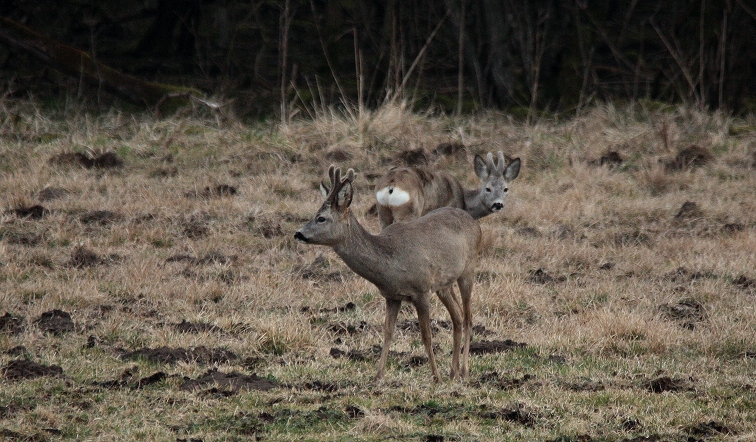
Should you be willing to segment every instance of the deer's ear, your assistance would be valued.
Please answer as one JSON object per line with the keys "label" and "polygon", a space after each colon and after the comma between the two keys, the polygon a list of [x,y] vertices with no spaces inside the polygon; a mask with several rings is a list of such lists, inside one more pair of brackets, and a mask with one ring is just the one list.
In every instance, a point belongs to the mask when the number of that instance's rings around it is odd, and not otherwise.
{"label": "deer's ear", "polygon": [[512,160],[505,170],[504,176],[507,181],[512,181],[518,176],[520,169],[521,162],[519,158],[514,158],[516,159]]}
{"label": "deer's ear", "polygon": [[474,159],[474,169],[476,174],[481,181],[485,181],[489,177],[490,173],[487,166],[486,162],[480,155],[476,155]]}
{"label": "deer's ear", "polygon": [[352,201],[353,192],[353,188],[350,182],[345,182],[338,192],[336,202],[338,207],[343,210],[347,209],[350,205]]}
{"label": "deer's ear", "polygon": [[330,191],[322,181],[321,182],[319,188],[322,195],[324,199],[327,198],[330,192]]}

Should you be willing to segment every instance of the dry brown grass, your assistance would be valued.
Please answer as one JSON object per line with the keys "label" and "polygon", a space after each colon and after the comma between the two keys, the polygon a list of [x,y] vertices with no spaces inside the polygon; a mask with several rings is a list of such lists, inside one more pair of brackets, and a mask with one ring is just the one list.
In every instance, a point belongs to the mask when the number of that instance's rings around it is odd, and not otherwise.
{"label": "dry brown grass", "polygon": [[[227,123],[195,117],[156,119],[146,115],[90,115],[76,108],[63,117],[29,103],[3,102],[0,118],[0,433],[5,438],[113,440],[379,439],[442,440],[749,440],[756,436],[754,377],[756,350],[756,204],[755,133],[741,130],[751,122],[682,108],[661,112],[608,105],[594,108],[577,119],[524,126],[495,113],[459,119],[416,115],[397,105],[366,113],[356,121],[336,113],[287,125]],[[524,348],[472,357],[470,380],[431,385],[412,311],[403,308],[385,383],[369,385],[375,371],[372,347],[380,342],[384,302],[374,287],[351,273],[331,250],[297,244],[292,235],[322,204],[316,188],[330,162],[357,169],[354,211],[370,231],[377,232],[377,220],[367,212],[373,203],[372,184],[406,150],[432,151],[441,142],[464,142],[467,158],[437,159],[470,187],[476,182],[470,161],[474,153],[500,150],[523,159],[523,168],[512,189],[504,214],[482,219],[485,246],[474,291],[474,341],[510,339],[527,344]],[[185,378],[197,379],[213,367],[224,373],[256,374],[278,382],[278,388],[260,391],[221,386],[184,391]],[[695,143],[711,152],[714,160],[703,166],[675,172],[664,167],[680,150]],[[6,367],[18,360],[63,367],[63,375],[10,380]],[[169,363],[127,358],[127,352],[164,346],[192,351],[193,359]],[[77,151],[94,157],[110,150],[124,160],[123,168],[88,168],[59,157]],[[35,320],[55,308],[70,313],[75,330],[58,335],[42,332]],[[443,306],[434,300],[440,368],[448,370],[451,335]],[[237,357],[227,362],[203,359],[202,347],[233,352]],[[612,150],[621,156],[622,164],[599,166],[600,158]],[[48,210],[40,219],[22,216],[23,210],[38,204]],[[45,187],[67,192],[50,199],[39,197]],[[203,329],[181,332],[177,325],[186,320]],[[686,201],[695,202],[695,210],[680,211]]]}

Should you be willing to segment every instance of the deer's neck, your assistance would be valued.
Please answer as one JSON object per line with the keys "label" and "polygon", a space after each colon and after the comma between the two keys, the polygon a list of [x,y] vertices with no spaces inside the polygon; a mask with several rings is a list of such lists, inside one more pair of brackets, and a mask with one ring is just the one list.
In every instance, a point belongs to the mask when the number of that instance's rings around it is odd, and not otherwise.
{"label": "deer's neck", "polygon": [[465,209],[475,220],[485,217],[490,213],[483,203],[482,195],[480,189],[465,189],[464,192]]}
{"label": "deer's neck", "polygon": [[356,273],[374,284],[380,289],[384,286],[382,276],[386,271],[388,266],[392,266],[390,249],[384,238],[371,234],[362,227],[354,216],[350,212],[348,220],[348,231],[343,241],[334,247],[335,251],[348,267]]}

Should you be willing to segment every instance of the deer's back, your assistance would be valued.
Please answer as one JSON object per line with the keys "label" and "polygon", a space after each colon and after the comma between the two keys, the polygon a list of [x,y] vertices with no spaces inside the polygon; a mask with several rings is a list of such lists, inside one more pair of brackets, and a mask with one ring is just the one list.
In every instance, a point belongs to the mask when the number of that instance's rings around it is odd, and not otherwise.
{"label": "deer's back", "polygon": [[407,222],[393,224],[387,227],[378,235],[383,245],[392,251],[392,258],[388,264],[393,274],[392,283],[398,291],[409,284],[419,291],[436,290],[451,284],[464,274],[474,271],[481,240],[481,231],[478,223],[466,212],[458,208],[444,207],[433,211],[420,218]]}

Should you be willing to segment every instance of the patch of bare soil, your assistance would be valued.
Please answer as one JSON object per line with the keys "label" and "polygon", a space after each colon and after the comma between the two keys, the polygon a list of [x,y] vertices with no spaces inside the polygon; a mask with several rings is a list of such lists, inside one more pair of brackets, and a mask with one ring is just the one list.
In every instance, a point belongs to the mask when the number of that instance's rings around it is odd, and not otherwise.
{"label": "patch of bare soil", "polygon": [[117,154],[113,152],[107,152],[94,156],[90,156],[84,153],[78,152],[65,152],[49,158],[48,163],[55,165],[79,165],[85,168],[90,169],[94,168],[99,169],[107,169],[120,168],[124,166],[123,160],[119,158]]}
{"label": "patch of bare soil", "polygon": [[23,330],[24,326],[24,318],[20,316],[13,315],[7,311],[3,316],[0,316],[0,332],[5,334],[12,335],[20,334]]}
{"label": "patch of bare soil", "polygon": [[180,362],[204,364],[203,365],[218,363],[227,363],[239,359],[236,354],[228,350],[220,348],[209,348],[202,346],[189,349],[181,348],[172,348],[165,346],[157,348],[143,348],[135,351],[122,353],[121,358],[125,360],[142,358],[152,362],[168,364],[174,364]]}
{"label": "patch of bare soil", "polygon": [[517,404],[516,408],[503,408],[493,411],[482,412],[480,416],[485,419],[503,420],[512,422],[527,426],[533,426],[536,422],[536,418],[535,414],[526,410],[523,404]]}
{"label": "patch of bare soil", "polygon": [[692,389],[688,385],[688,381],[677,378],[671,378],[667,376],[662,376],[642,383],[642,388],[654,393],[673,392],[678,392]]}
{"label": "patch of bare soil", "polygon": [[187,380],[181,387],[182,390],[192,391],[210,386],[215,386],[229,389],[234,392],[242,390],[253,391],[251,390],[266,391],[278,387],[278,383],[272,380],[258,377],[256,374],[248,375],[242,374],[235,371],[230,373],[219,372],[215,369],[206,371],[206,373],[194,380]]}
{"label": "patch of bare soil", "polygon": [[712,420],[708,422],[701,422],[695,425],[686,428],[682,431],[692,437],[687,440],[703,440],[694,438],[701,438],[706,439],[718,436],[719,435],[737,435],[737,433],[721,422]]}
{"label": "patch of bare soil", "polygon": [[520,348],[524,348],[528,345],[524,343],[519,343],[508,339],[503,341],[498,340],[490,341],[484,341],[474,342],[470,344],[470,354],[474,354],[479,355],[483,354],[498,353],[504,352]]}
{"label": "patch of bare soil", "polygon": [[687,170],[703,166],[711,162],[715,158],[708,149],[697,145],[692,145],[680,150],[675,158],[664,165],[667,171],[678,171]]}
{"label": "patch of bare soil", "polygon": [[74,323],[69,313],[57,309],[56,309],[42,313],[42,315],[37,319],[34,322],[41,331],[55,335],[61,335],[75,330]]}
{"label": "patch of bare soil", "polygon": [[97,224],[104,225],[111,224],[118,221],[122,218],[120,214],[111,211],[105,210],[94,210],[83,213],[79,218],[80,222],[84,224]]}
{"label": "patch of bare soil", "polygon": [[225,184],[221,184],[213,187],[207,186],[203,189],[199,191],[191,191],[186,193],[186,197],[191,198],[217,198],[236,195],[238,193],[238,189],[236,187]]}
{"label": "patch of bare soil", "polygon": [[194,323],[184,320],[180,323],[174,324],[171,326],[177,331],[181,333],[191,333],[198,334],[196,333],[217,332],[222,332],[223,330],[213,324],[206,323],[202,322]]}
{"label": "patch of bare soil", "polygon": [[52,365],[48,366],[40,364],[24,359],[18,359],[9,362],[6,366],[0,369],[4,379],[10,380],[31,379],[46,376],[58,376],[63,374],[63,369],[56,365]]}
{"label": "patch of bare soil", "polygon": [[42,202],[48,201],[56,199],[62,198],[69,195],[71,193],[66,189],[58,187],[46,187],[37,193],[37,199]]}
{"label": "patch of bare soil", "polygon": [[562,275],[555,277],[551,275],[543,268],[538,269],[529,271],[529,275],[530,275],[527,279],[528,282],[538,284],[546,284],[563,282],[567,280],[566,276]]}
{"label": "patch of bare soil", "polygon": [[19,218],[38,220],[42,218],[50,212],[44,207],[40,205],[33,205],[31,206],[21,205],[17,207],[8,211],[9,214],[13,214]]}
{"label": "patch of bare soil", "polygon": [[673,304],[663,304],[658,308],[666,318],[676,321],[684,328],[692,330],[696,328],[697,324],[707,321],[707,314],[703,305],[695,299],[687,298]]}

